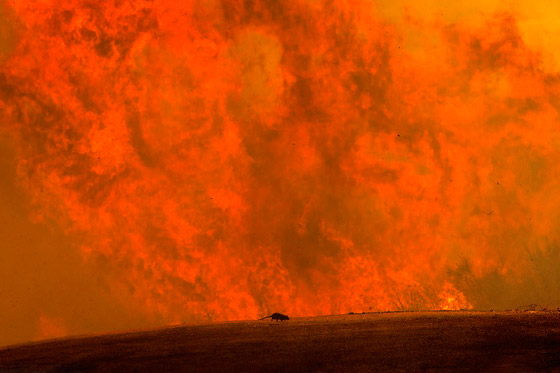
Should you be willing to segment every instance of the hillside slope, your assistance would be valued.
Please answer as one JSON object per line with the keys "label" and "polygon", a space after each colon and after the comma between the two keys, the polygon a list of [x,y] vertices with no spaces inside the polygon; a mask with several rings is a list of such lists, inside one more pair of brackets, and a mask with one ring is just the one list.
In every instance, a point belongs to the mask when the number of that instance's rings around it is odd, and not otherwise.
{"label": "hillside slope", "polygon": [[294,319],[286,322],[249,321],[175,327],[156,330],[58,340],[22,346],[14,346],[0,350],[0,371],[150,370],[208,372],[269,371],[364,371],[379,370],[402,371],[423,371],[427,369],[463,371],[515,371],[560,370],[560,314],[556,312],[428,312],[422,313],[398,313],[346,315]]}

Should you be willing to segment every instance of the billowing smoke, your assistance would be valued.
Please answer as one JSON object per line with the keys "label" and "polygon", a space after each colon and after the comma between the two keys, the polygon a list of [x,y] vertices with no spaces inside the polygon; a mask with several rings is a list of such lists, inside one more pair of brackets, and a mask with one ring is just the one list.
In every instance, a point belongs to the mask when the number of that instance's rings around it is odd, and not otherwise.
{"label": "billowing smoke", "polygon": [[0,87],[2,179],[6,241],[2,251],[9,269],[2,273],[1,323],[30,326],[15,329],[0,343],[76,333],[193,321],[244,319],[279,311],[295,316],[362,311],[517,307],[527,303],[558,304],[560,284],[558,237],[560,218],[560,81],[555,22],[534,2],[502,8],[497,4],[435,6],[367,1],[126,1],[39,1],[2,2],[0,14]]}

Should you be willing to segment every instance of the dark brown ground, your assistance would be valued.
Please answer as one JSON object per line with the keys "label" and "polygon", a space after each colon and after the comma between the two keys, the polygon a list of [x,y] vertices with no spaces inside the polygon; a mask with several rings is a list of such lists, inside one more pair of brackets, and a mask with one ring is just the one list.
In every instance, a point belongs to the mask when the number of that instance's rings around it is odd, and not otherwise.
{"label": "dark brown ground", "polygon": [[58,340],[0,350],[0,371],[70,371],[93,370],[128,371],[250,372],[299,371],[489,371],[560,371],[560,312],[511,312],[505,313],[483,312],[423,312],[419,313],[392,313],[301,318],[285,322],[253,321],[174,327],[159,330]]}

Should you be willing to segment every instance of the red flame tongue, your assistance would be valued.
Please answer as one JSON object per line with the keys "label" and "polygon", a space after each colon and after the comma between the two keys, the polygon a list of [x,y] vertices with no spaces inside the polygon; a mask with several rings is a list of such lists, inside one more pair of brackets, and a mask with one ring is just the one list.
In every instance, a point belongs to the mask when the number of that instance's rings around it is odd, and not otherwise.
{"label": "red flame tongue", "polygon": [[[388,10],[363,1],[326,5],[309,2],[200,2],[122,1],[56,3],[19,1],[2,6],[0,99],[5,120],[0,128],[19,143],[18,178],[30,195],[35,220],[54,219],[117,293],[129,293],[167,321],[240,319],[280,311],[296,316],[366,310],[447,309],[509,304],[523,295],[530,271],[525,245],[535,245],[543,236],[556,237],[555,214],[558,164],[557,79],[545,71],[544,56],[528,46],[513,15],[491,14],[482,22],[456,21],[410,14],[395,21]],[[543,264],[556,252],[550,248],[541,255]],[[540,293],[543,302],[553,301],[548,294]]]}

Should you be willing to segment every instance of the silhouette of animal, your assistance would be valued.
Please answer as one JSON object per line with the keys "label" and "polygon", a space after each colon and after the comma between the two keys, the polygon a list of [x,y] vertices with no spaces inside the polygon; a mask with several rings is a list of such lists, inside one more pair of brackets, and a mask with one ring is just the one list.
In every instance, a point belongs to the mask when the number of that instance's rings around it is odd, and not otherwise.
{"label": "silhouette of animal", "polygon": [[258,320],[262,320],[267,318],[271,318],[271,321],[275,321],[273,320],[280,321],[289,320],[289,317],[286,315],[279,313],[273,313],[272,315],[264,317]]}

